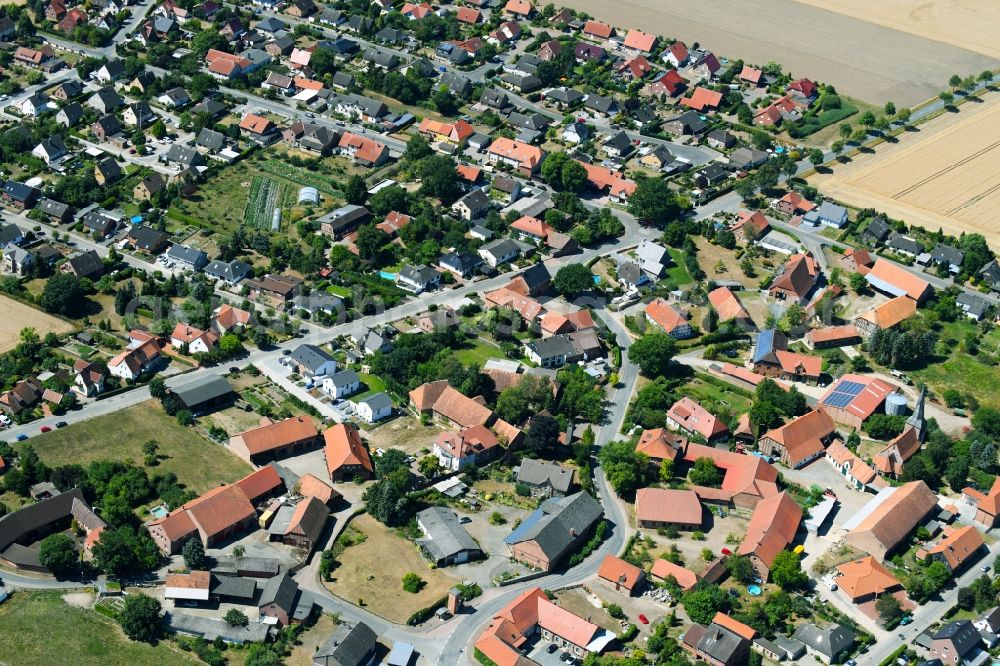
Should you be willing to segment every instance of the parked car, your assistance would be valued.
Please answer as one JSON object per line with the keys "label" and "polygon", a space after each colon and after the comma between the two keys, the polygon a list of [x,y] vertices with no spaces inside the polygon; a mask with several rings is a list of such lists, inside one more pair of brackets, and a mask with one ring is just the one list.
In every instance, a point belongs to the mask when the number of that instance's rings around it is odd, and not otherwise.
{"label": "parked car", "polygon": [[65,421],[60,421],[55,424],[56,429],[57,428],[62,428],[67,426],[69,424]]}
{"label": "parked car", "polygon": [[639,621],[643,624],[649,624],[649,620],[647,618],[644,614],[639,614],[638,617]]}
{"label": "parked car", "polygon": [[53,429],[50,426],[44,425],[40,427],[40,432],[45,433],[49,432]]}
{"label": "parked car", "polygon": [[22,433],[17,435],[16,440],[19,441],[25,441],[29,438],[27,434]]}

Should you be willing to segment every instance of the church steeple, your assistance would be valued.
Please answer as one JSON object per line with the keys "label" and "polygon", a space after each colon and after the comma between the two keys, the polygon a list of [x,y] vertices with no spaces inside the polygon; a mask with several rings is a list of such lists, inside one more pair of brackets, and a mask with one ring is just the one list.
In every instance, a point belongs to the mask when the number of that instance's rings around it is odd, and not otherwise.
{"label": "church steeple", "polygon": [[919,441],[924,442],[926,434],[926,420],[924,416],[924,406],[926,394],[926,387],[922,388],[919,396],[915,404],[912,415],[908,418],[906,424],[913,427],[917,433]]}

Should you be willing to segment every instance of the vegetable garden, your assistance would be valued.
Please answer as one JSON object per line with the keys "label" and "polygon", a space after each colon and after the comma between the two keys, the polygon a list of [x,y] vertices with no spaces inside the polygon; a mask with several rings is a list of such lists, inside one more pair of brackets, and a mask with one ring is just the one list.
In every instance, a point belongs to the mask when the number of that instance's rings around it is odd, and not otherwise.
{"label": "vegetable garden", "polygon": [[280,207],[280,197],[282,189],[282,185],[270,179],[256,175],[252,182],[249,195],[244,213],[243,225],[270,231],[273,213],[276,207]]}

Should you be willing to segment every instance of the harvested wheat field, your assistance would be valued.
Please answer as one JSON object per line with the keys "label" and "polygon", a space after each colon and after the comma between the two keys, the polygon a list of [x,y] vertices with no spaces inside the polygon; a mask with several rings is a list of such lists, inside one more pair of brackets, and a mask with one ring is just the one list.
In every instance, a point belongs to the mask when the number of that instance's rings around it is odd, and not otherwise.
{"label": "harvested wheat field", "polygon": [[[683,40],[690,46],[694,41],[724,57],[739,58],[758,65],[774,60],[795,76],[830,83],[843,93],[880,106],[891,99],[899,106],[913,106],[938,94],[955,72],[965,76],[1000,66],[1000,60],[966,48],[866,20],[789,0],[618,0],[567,0],[565,4],[622,28],[634,27],[663,36]],[[887,4],[915,4],[914,0],[892,0]],[[987,26],[992,32],[1000,29],[995,21]],[[815,0],[817,5],[834,5],[823,0]],[[855,0],[858,7],[871,0]],[[930,0],[931,5],[947,0]]]}
{"label": "harvested wheat field", "polygon": [[996,211],[1000,206],[1000,95],[989,95],[983,104],[965,104],[960,114],[945,114],[921,126],[920,133],[904,133],[897,144],[881,144],[874,154],[855,156],[850,164],[836,167],[833,173],[813,177],[809,181],[827,195],[859,207],[871,207],[912,224],[935,230],[940,227],[947,233],[977,232],[983,234],[994,249],[1000,249],[1000,228],[996,223]]}
{"label": "harvested wheat field", "polygon": [[4,296],[0,294],[0,310],[5,314],[0,320],[0,353],[8,351],[18,345],[20,332],[23,328],[33,327],[42,338],[49,332],[61,334],[74,330],[73,325],[27,305]]}
{"label": "harvested wheat field", "polygon": [[827,10],[899,31],[966,49],[994,58],[1000,58],[1000,3],[980,0],[840,0],[833,2],[826,0],[795,0],[799,3]]}

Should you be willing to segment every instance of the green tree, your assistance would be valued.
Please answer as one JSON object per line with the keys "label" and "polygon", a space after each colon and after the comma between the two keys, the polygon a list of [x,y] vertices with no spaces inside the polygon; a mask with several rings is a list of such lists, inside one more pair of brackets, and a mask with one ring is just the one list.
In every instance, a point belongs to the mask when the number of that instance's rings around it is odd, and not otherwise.
{"label": "green tree", "polygon": [[157,119],[149,129],[150,134],[155,138],[160,139],[164,138],[166,135],[166,127],[162,119]]}
{"label": "green tree", "polygon": [[51,313],[72,317],[80,313],[86,301],[83,287],[80,280],[72,274],[60,272],[49,278],[45,285],[41,296],[40,303],[45,310]]}
{"label": "green tree", "polygon": [[552,286],[558,293],[569,299],[573,299],[581,293],[588,291],[594,287],[592,271],[583,263],[572,263],[564,266],[559,269],[553,279]]}
{"label": "green tree", "polygon": [[702,581],[682,596],[681,601],[687,614],[692,621],[701,624],[709,625],[717,612],[727,612],[730,608],[730,603],[727,593],[717,585]]}
{"label": "green tree", "polygon": [[119,616],[119,621],[124,632],[130,639],[149,643],[153,643],[161,636],[162,628],[161,606],[158,600],[141,593],[139,594],[130,594],[125,597],[124,605]]}
{"label": "green tree", "polygon": [[374,461],[376,474],[379,478],[387,477],[397,470],[401,469],[408,470],[409,466],[406,453],[400,449],[390,448],[384,452],[381,456],[377,456]]}
{"label": "green tree", "polygon": [[440,464],[438,458],[433,455],[428,455],[421,458],[418,463],[418,469],[421,475],[429,479],[436,477],[440,470]]}
{"label": "green tree", "polygon": [[189,538],[184,544],[182,548],[182,553],[185,564],[189,570],[203,570],[206,565],[206,557],[203,545],[199,538]]}
{"label": "green tree", "polygon": [[649,223],[661,228],[678,219],[684,208],[677,196],[669,187],[665,187],[662,180],[655,178],[646,178],[638,180],[635,192],[628,199],[628,212],[643,222]]}
{"label": "green tree", "polygon": [[876,600],[875,609],[878,614],[881,624],[885,625],[902,617],[903,613],[900,603],[892,594],[884,594]]}
{"label": "green tree", "polygon": [[625,441],[615,441],[607,444],[599,449],[598,459],[612,488],[620,495],[628,495],[645,484],[648,471],[648,458],[643,454],[636,452],[634,446]]}
{"label": "green tree", "polygon": [[537,414],[531,418],[528,430],[524,439],[524,446],[529,451],[542,452],[554,447],[558,444],[558,440],[561,430],[558,421],[553,417],[543,414]]}
{"label": "green tree", "polygon": [[706,457],[701,457],[696,460],[689,472],[689,478],[692,484],[700,486],[711,487],[717,487],[722,481],[722,476],[713,459]]}
{"label": "green tree", "polygon": [[402,579],[402,586],[405,591],[415,594],[419,592],[425,586],[425,582],[415,573],[411,572],[404,575]]}
{"label": "green tree", "polygon": [[441,200],[444,204],[449,205],[460,196],[462,191],[459,182],[454,160],[447,156],[435,154],[423,159],[418,170],[421,181],[420,192],[426,196],[436,197]]}
{"label": "green tree", "polygon": [[866,277],[859,273],[852,273],[848,279],[849,284],[851,288],[855,293],[860,294],[864,293],[867,290],[868,284]]}
{"label": "green tree", "polygon": [[418,161],[433,154],[430,144],[424,136],[420,134],[415,134],[408,140],[404,158],[408,161],[413,162]]}
{"label": "green tree", "polygon": [[891,117],[896,115],[897,110],[895,104],[891,101],[887,101],[883,108],[885,115]]}
{"label": "green tree", "polygon": [[347,182],[344,189],[344,196],[347,203],[354,205],[363,205],[367,197],[367,185],[363,176],[356,174],[350,177]]}
{"label": "green tree", "polygon": [[581,191],[587,182],[587,173],[585,167],[576,160],[571,159],[566,161],[561,168],[560,181],[564,190],[568,192],[577,192]]}
{"label": "green tree", "polygon": [[950,107],[954,102],[954,93],[947,91],[942,91],[938,96],[945,106],[946,107]]}
{"label": "green tree", "polygon": [[216,28],[208,28],[197,33],[191,40],[191,47],[200,60],[205,57],[208,51],[213,49],[220,50],[225,50],[229,44]]}
{"label": "green tree", "polygon": [[802,589],[808,582],[808,576],[801,570],[801,561],[799,555],[791,551],[783,550],[776,555],[770,569],[771,577],[774,583],[785,590]]}
{"label": "green tree", "polygon": [[224,620],[231,626],[236,627],[236,626],[245,627],[249,625],[249,619],[245,613],[235,608],[230,608],[224,616]]}
{"label": "green tree", "polygon": [[809,162],[815,167],[820,166],[825,161],[823,151],[817,148],[809,149],[808,156]]}
{"label": "green tree", "polygon": [[667,334],[657,333],[650,333],[632,343],[628,350],[629,359],[638,366],[643,375],[650,377],[655,377],[667,374],[677,350],[676,340]]}
{"label": "green tree", "polygon": [[41,564],[59,579],[75,573],[79,563],[79,555],[72,539],[64,533],[55,533],[44,538],[40,544],[39,557]]}
{"label": "green tree", "polygon": [[732,577],[741,583],[746,584],[753,582],[756,577],[756,572],[751,561],[748,557],[740,555],[733,555],[728,557],[726,563],[726,567]]}

